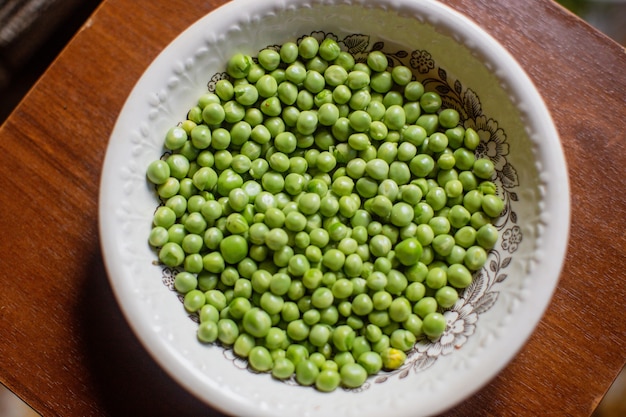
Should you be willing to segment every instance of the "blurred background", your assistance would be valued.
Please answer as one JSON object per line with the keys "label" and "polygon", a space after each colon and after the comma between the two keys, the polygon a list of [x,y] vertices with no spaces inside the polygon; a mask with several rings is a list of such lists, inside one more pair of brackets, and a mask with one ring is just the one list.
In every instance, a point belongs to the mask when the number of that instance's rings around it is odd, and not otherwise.
{"label": "blurred background", "polygon": [[[6,119],[15,107],[98,6],[102,0],[0,0],[0,124]],[[626,47],[626,0],[556,0],[561,5],[582,18],[590,24],[622,45]],[[626,371],[622,371],[595,411],[592,417],[626,417]],[[39,415],[35,412],[7,389],[0,385],[0,417],[32,417]]]}

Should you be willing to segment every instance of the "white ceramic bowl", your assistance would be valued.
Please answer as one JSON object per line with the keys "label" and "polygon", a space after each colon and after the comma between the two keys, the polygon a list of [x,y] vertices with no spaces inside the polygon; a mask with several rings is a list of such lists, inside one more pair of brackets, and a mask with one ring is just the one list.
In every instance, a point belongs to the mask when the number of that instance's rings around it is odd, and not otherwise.
{"label": "white ceramic bowl", "polygon": [[[558,280],[568,239],[569,191],[563,154],[557,133],[539,93],[519,65],[499,44],[468,19],[435,1],[389,0],[370,2],[354,0],[235,0],[200,19],[167,47],[145,72],[129,96],[111,136],[102,175],[100,202],[100,225],[102,249],[112,288],[134,332],[154,358],[175,380],[206,403],[229,414],[263,416],[416,416],[437,414],[462,401],[483,386],[509,362],[531,334],[547,306]],[[506,210],[497,224],[501,236],[487,263],[456,305],[446,313],[449,328],[436,343],[419,343],[401,370],[371,377],[362,388],[324,394],[312,389],[274,380],[267,374],[254,374],[245,369],[246,364],[218,346],[201,345],[195,338],[196,323],[188,317],[176,292],[172,291],[173,271],[156,264],[156,255],[147,243],[152,217],[158,202],[144,175],[148,163],[162,156],[164,132],[185,118],[187,111],[224,70],[225,60],[237,51],[252,54],[265,47],[313,34],[318,37],[333,36],[344,49],[356,54],[380,48],[396,61],[412,67],[427,89],[439,91],[446,105],[460,110],[465,126],[475,128],[483,141],[477,152],[491,159],[496,167],[498,192],[506,201]]]}

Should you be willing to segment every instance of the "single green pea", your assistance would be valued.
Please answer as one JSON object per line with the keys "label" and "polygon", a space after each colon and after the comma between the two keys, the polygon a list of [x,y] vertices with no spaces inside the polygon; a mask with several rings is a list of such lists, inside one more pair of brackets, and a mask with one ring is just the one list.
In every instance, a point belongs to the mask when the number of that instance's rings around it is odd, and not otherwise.
{"label": "single green pea", "polygon": [[437,311],[438,304],[435,298],[430,296],[423,297],[414,304],[413,311],[418,316],[423,319],[429,314]]}
{"label": "single green pea", "polygon": [[376,158],[371,160],[366,163],[365,171],[367,175],[373,179],[381,181],[387,178],[389,173],[389,165],[386,161]]}
{"label": "single green pea", "polygon": [[386,71],[382,72],[376,73],[371,76],[370,86],[373,91],[380,93],[385,93],[391,90],[394,82],[391,72]]}
{"label": "single green pea", "polygon": [[480,142],[480,137],[477,132],[473,129],[471,128],[467,128],[464,135],[463,142],[464,146],[468,149],[472,151],[476,149],[478,146]]}
{"label": "single green pea", "polygon": [[261,372],[266,372],[272,370],[274,364],[270,353],[268,349],[263,346],[259,346],[257,345],[252,348],[249,353],[248,360],[250,367],[255,370]]}
{"label": "single green pea", "polygon": [[366,60],[367,64],[371,69],[372,71],[381,72],[386,70],[388,66],[388,61],[387,57],[383,52],[379,51],[371,51],[368,55]]}
{"label": "single green pea", "polygon": [[285,42],[280,48],[279,53],[281,60],[289,64],[294,62],[297,60],[299,52],[296,43],[292,42]]}
{"label": "single green pea", "polygon": [[220,243],[220,252],[225,262],[231,264],[235,264],[239,262],[244,259],[248,252],[248,244],[245,238],[239,235],[232,235],[224,238]]}
{"label": "single green pea", "polygon": [[172,267],[178,266],[182,264],[184,260],[185,254],[182,248],[179,244],[170,241],[163,245],[159,252],[159,260],[167,266]]}
{"label": "single green pea", "polygon": [[169,240],[169,234],[166,228],[159,226],[155,226],[151,231],[149,237],[149,243],[154,247],[160,247],[166,244]]}
{"label": "single green pea", "polygon": [[292,340],[301,342],[307,339],[309,335],[310,330],[310,326],[301,319],[298,319],[293,321],[289,322],[286,329],[287,335]]}
{"label": "single green pea", "polygon": [[318,52],[321,58],[327,61],[332,61],[337,58],[340,52],[339,46],[335,40],[330,38],[325,38],[322,42],[318,47]]}
{"label": "single green pea", "polygon": [[169,177],[163,183],[158,185],[157,190],[158,195],[164,199],[168,199],[176,195],[180,191],[181,185],[180,181],[173,177]]}
{"label": "single green pea", "polygon": [[411,80],[413,76],[411,69],[405,66],[401,65],[393,66],[391,73],[393,80],[397,85],[404,86],[408,85]]}
{"label": "single green pea", "polygon": [[226,345],[233,345],[237,339],[239,335],[239,330],[237,324],[231,319],[220,319],[217,324],[218,328],[218,337],[219,341]]}
{"label": "single green pea", "polygon": [[455,244],[455,240],[454,237],[448,234],[440,234],[435,236],[431,245],[435,252],[443,257],[448,256],[452,250]]}
{"label": "single green pea", "polygon": [[435,92],[424,92],[419,99],[422,109],[427,113],[434,113],[438,111],[442,105],[442,101],[440,96]]}
{"label": "single green pea", "polygon": [[164,228],[168,228],[172,226],[176,222],[177,216],[173,209],[167,206],[160,206],[155,212],[153,218],[153,222],[154,226],[159,226]]}
{"label": "single green pea", "polygon": [[422,84],[418,81],[411,81],[405,85],[404,92],[404,96],[407,100],[411,101],[415,101],[419,100],[424,93],[424,88]]}
{"label": "single green pea", "polygon": [[176,126],[169,129],[165,136],[165,147],[171,150],[175,150],[180,149],[183,145],[188,139],[187,132],[181,127]]}
{"label": "single green pea", "polygon": [[456,288],[465,288],[470,284],[472,280],[472,276],[469,270],[462,264],[453,264],[448,266],[447,273],[447,278],[450,285]]}
{"label": "single green pea", "polygon": [[[354,111],[360,110],[361,111],[366,111],[371,100],[371,95],[368,89],[362,89],[353,92],[348,103],[350,109]],[[367,112],[370,117],[372,116]]]}
{"label": "single green pea", "polygon": [[405,102],[402,106],[406,116],[406,121],[407,125],[414,125],[421,114],[421,108],[418,102]]}
{"label": "single green pea", "polygon": [[445,150],[448,145],[448,139],[446,135],[439,132],[437,132],[430,135],[428,143],[428,149],[433,152],[437,153]]}
{"label": "single green pea", "polygon": [[437,115],[433,114],[423,114],[418,117],[415,124],[423,128],[428,136],[429,136],[436,132],[439,127],[439,120]]}
{"label": "single green pea", "polygon": [[298,51],[300,56],[305,59],[310,59],[316,56],[319,50],[319,43],[317,39],[311,36],[306,37],[302,38],[298,46]]}
{"label": "single green pea", "polygon": [[395,90],[391,90],[383,95],[382,99],[382,103],[388,108],[393,105],[401,106],[404,102],[404,100],[401,92]]}
{"label": "single green pea", "polygon": [[455,109],[449,108],[442,110],[439,114],[439,121],[441,126],[447,129],[451,129],[456,127],[459,123],[460,117],[459,113]]}
{"label": "single green pea", "polygon": [[483,179],[489,179],[493,177],[495,170],[493,163],[490,159],[484,158],[480,158],[475,160],[472,171],[476,177]]}
{"label": "single green pea", "polygon": [[364,383],[367,378],[367,371],[360,365],[356,363],[348,363],[341,367],[340,370],[341,384],[349,388],[355,388],[360,387]]}
{"label": "single green pea", "polygon": [[275,117],[280,115],[282,111],[282,104],[279,98],[275,96],[270,96],[262,101],[260,105],[261,110],[266,116]]}
{"label": "single green pea", "polygon": [[[234,99],[240,104],[244,106],[250,106],[254,104],[258,99],[259,95],[259,91],[251,84],[239,84],[233,87],[233,91]],[[244,117],[244,121],[248,116],[248,112],[246,112],[246,117]]]}
{"label": "single green pea", "polygon": [[402,106],[395,104],[388,107],[385,112],[384,121],[387,127],[391,130],[399,130],[403,128],[406,122],[406,115]]}
{"label": "single green pea", "polygon": [[218,337],[218,326],[216,322],[212,321],[204,321],[199,324],[197,331],[197,336],[200,341],[204,343],[212,343],[216,341]]}
{"label": "single green pea", "polygon": [[456,289],[449,286],[444,286],[437,290],[435,297],[440,306],[444,308],[449,308],[453,306],[459,298],[458,293]]}
{"label": "single green pea", "polygon": [[[255,341],[253,337],[245,333],[241,333],[234,342],[233,347],[233,352],[238,356],[243,358],[247,358],[250,354],[255,346]],[[258,359],[255,360],[258,361]]]}
{"label": "single green pea", "polygon": [[353,91],[361,89],[369,85],[370,81],[370,75],[366,72],[359,70],[353,70],[348,73],[348,76],[346,81],[346,85]]}
{"label": "single green pea", "polygon": [[231,136],[229,131],[223,128],[217,128],[212,131],[212,135],[211,144],[214,150],[226,150],[230,146],[231,142]]}
{"label": "single green pea", "polygon": [[232,100],[234,93],[234,88],[232,83],[227,79],[218,80],[215,86],[215,93],[221,100],[225,101]]}
{"label": "single green pea", "polygon": [[335,167],[337,163],[336,159],[331,152],[325,151],[319,154],[316,161],[316,165],[317,169],[323,172],[331,172]]}
{"label": "single green pea", "polygon": [[306,359],[299,362],[296,366],[295,373],[296,379],[300,385],[309,386],[315,384],[320,372],[318,367],[311,361]]}
{"label": "single green pea", "polygon": [[266,70],[262,66],[258,64],[253,64],[250,69],[245,79],[234,80],[234,86],[236,87],[239,85],[247,85],[254,84],[261,77],[266,74]]}
{"label": "single green pea", "polygon": [[487,250],[492,249],[495,245],[497,241],[498,237],[498,230],[494,225],[490,224],[485,224],[477,230],[476,235],[476,240],[477,244]]}
{"label": "single green pea", "polygon": [[258,338],[265,337],[268,333],[271,327],[271,318],[267,312],[259,308],[254,307],[245,312],[242,322],[243,328],[246,332],[253,336]]}
{"label": "single green pea", "polygon": [[277,379],[286,379],[290,377],[294,374],[295,370],[295,366],[292,361],[286,358],[278,358],[274,360],[274,365],[272,369],[272,376]]}
{"label": "single green pea", "polygon": [[150,181],[154,184],[160,185],[165,183],[169,179],[170,175],[170,168],[169,164],[165,161],[161,160],[155,160],[148,165],[147,172],[147,176]]}
{"label": "single green pea", "polygon": [[444,189],[440,187],[434,187],[428,191],[425,197],[426,202],[431,206],[434,211],[437,211],[445,207],[447,201],[447,197],[446,193]]}
{"label": "single green pea", "polygon": [[354,329],[347,325],[340,325],[335,327],[332,333],[332,342],[336,349],[342,352],[350,351],[356,337],[356,333]]}
{"label": "single green pea", "polygon": [[481,202],[481,206],[484,213],[491,217],[499,217],[504,209],[504,201],[499,197],[495,195],[484,195]]}
{"label": "single green pea", "polygon": [[322,369],[319,373],[315,381],[315,386],[319,391],[324,392],[332,392],[338,387],[341,382],[341,377],[337,370],[333,369]]}
{"label": "single green pea", "polygon": [[333,63],[342,67],[348,71],[349,71],[354,67],[355,63],[354,57],[349,53],[344,51],[341,51]]}
{"label": "single green pea", "polygon": [[437,312],[433,312],[426,315],[423,319],[422,328],[425,335],[434,340],[438,338],[442,335],[445,330],[447,325],[445,317],[441,314]]}
{"label": "single green pea", "polygon": [[251,57],[240,53],[235,53],[229,60],[227,64],[227,73],[232,77],[236,79],[245,78],[254,63]]}
{"label": "single green pea", "polygon": [[258,53],[257,58],[258,62],[265,70],[272,71],[276,69],[280,63],[281,58],[280,53],[272,49],[263,49]]}

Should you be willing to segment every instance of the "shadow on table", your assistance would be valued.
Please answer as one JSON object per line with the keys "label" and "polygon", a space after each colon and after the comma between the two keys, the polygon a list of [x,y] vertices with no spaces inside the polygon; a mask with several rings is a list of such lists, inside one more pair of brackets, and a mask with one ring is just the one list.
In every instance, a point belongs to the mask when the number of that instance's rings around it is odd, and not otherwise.
{"label": "shadow on table", "polygon": [[87,357],[91,371],[91,379],[97,390],[101,407],[106,409],[108,415],[117,416],[213,416],[217,417],[223,415],[205,406],[200,400],[190,394],[166,374],[143,347],[130,328],[118,305],[108,281],[102,259],[97,251],[98,256],[92,260],[89,273],[84,274],[91,277],[82,289],[83,295],[78,308],[82,323],[83,338]]}

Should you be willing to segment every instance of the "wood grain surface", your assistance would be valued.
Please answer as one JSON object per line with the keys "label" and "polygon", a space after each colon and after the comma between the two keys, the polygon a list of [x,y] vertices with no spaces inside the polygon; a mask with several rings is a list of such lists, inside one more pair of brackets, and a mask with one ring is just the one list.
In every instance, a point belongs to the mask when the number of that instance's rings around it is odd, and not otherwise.
{"label": "wood grain surface", "polygon": [[[129,0],[105,0],[0,129],[0,381],[44,416],[220,416],[178,386],[149,356],[129,328],[110,290],[98,241],[97,216],[99,179],[108,138],[125,99],[145,68],[177,34],[223,1],[186,2],[182,0],[139,2]],[[572,212],[571,234],[565,266],[554,298],[538,327],[520,353],[495,379],[471,398],[449,411],[445,416],[589,416],[626,361],[625,281],[626,171],[626,54],[623,48],[549,0],[445,0],[447,4],[473,19],[511,52],[540,89],[560,133],[570,175]]]}

